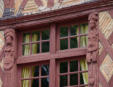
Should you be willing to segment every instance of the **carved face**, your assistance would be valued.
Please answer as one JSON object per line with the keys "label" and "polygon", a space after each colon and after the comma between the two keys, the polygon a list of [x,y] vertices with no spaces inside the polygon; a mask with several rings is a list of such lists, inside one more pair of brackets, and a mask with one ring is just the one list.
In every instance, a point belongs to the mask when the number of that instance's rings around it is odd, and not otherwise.
{"label": "carved face", "polygon": [[90,28],[92,28],[96,27],[95,21],[92,17],[89,22],[90,26],[89,24]]}
{"label": "carved face", "polygon": [[10,70],[13,66],[14,62],[13,58],[4,58],[4,69],[6,70]]}
{"label": "carved face", "polygon": [[12,39],[11,36],[7,36],[6,39],[6,44],[11,44],[12,43]]}

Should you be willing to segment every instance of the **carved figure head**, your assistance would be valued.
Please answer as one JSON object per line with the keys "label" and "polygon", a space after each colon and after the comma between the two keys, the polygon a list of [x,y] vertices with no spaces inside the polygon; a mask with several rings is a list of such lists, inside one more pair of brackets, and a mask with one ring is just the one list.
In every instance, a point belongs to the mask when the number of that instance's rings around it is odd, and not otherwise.
{"label": "carved figure head", "polygon": [[5,30],[5,45],[6,43],[4,51],[5,52],[4,55],[4,70],[9,70],[13,67],[15,55],[15,31],[12,29],[9,29]]}
{"label": "carved figure head", "polygon": [[96,24],[98,20],[98,12],[95,12],[90,14],[88,19],[89,21],[89,27],[92,29],[96,27]]}
{"label": "carved figure head", "polygon": [[7,45],[11,45],[14,38],[14,30],[12,29],[9,29],[5,30],[5,41]]}
{"label": "carved figure head", "polygon": [[[14,58],[4,58],[4,67],[3,65],[4,69],[5,70],[9,70],[13,67],[14,63]],[[9,57],[10,57],[10,56],[9,55]]]}

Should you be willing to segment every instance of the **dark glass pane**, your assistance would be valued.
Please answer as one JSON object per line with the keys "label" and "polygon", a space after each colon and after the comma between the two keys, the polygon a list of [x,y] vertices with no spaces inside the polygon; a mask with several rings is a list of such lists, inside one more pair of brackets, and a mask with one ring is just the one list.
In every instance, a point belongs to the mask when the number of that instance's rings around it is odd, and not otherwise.
{"label": "dark glass pane", "polygon": [[24,35],[23,33],[23,42],[26,43],[30,42],[30,34],[29,33],[25,33]]}
{"label": "dark glass pane", "polygon": [[40,39],[40,32],[33,32],[32,35],[32,42],[39,41]]}
{"label": "dark glass pane", "polygon": [[23,45],[23,55],[26,56],[30,54],[30,45]]}
{"label": "dark glass pane", "polygon": [[44,30],[46,31],[42,31],[42,40],[48,40],[50,37],[50,31],[48,30]]}
{"label": "dark glass pane", "polygon": [[43,42],[42,45],[42,52],[49,52],[49,42]]}
{"label": "dark glass pane", "polygon": [[60,73],[64,73],[68,72],[68,62],[64,62],[60,63]]}
{"label": "dark glass pane", "polygon": [[88,37],[86,36],[81,36],[80,39],[80,47],[86,47],[88,43]]}
{"label": "dark glass pane", "polygon": [[71,87],[73,85],[78,85],[78,74],[73,74],[71,75],[70,76],[70,83]]}
{"label": "dark glass pane", "polygon": [[33,77],[35,77],[39,76],[39,66],[34,66],[36,67],[33,67],[32,71]]}
{"label": "dark glass pane", "polygon": [[77,35],[78,33],[78,29],[79,29],[77,25],[74,25],[70,27],[70,35]]}
{"label": "dark glass pane", "polygon": [[62,39],[64,40],[60,40],[60,50],[63,50],[68,49],[68,39]]}
{"label": "dark glass pane", "polygon": [[42,78],[41,81],[41,87],[49,87],[49,78]]}
{"label": "dark glass pane", "polygon": [[70,63],[70,72],[78,71],[78,61],[76,60],[72,61]]}
{"label": "dark glass pane", "polygon": [[70,41],[70,48],[78,48],[78,37],[74,38],[71,38]]}
{"label": "dark glass pane", "polygon": [[60,37],[64,37],[68,36],[68,27],[61,27],[60,30]]}
{"label": "dark glass pane", "polygon": [[87,34],[88,32],[88,24],[86,22],[85,24],[81,24],[80,27],[80,34]]}
{"label": "dark glass pane", "polygon": [[39,87],[39,80],[38,79],[34,79],[33,81],[32,79],[32,87]]}
{"label": "dark glass pane", "polygon": [[41,74],[42,76],[47,75],[49,75],[49,65],[42,65],[41,68]]}
{"label": "dark glass pane", "polygon": [[80,73],[80,84],[88,84],[88,72],[83,72],[85,73]]}
{"label": "dark glass pane", "polygon": [[81,72],[80,77],[80,84],[84,84],[83,76]]}
{"label": "dark glass pane", "polygon": [[32,54],[35,54],[40,53],[40,44],[32,44]]}
{"label": "dark glass pane", "polygon": [[67,80],[67,76],[60,76],[60,87],[64,87],[67,86],[68,81]]}

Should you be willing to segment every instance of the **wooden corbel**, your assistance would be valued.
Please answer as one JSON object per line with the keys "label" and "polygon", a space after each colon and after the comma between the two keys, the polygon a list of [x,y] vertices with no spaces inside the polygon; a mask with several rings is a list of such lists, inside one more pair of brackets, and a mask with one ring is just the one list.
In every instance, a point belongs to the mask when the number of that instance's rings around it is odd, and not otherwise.
{"label": "wooden corbel", "polygon": [[97,87],[97,81],[96,83],[97,79],[97,75],[96,77],[97,71],[96,67],[97,65],[97,60],[99,52],[99,40],[98,25],[98,12],[93,12],[95,13],[91,13],[89,16],[88,21],[89,19],[89,23],[88,38],[88,45],[87,56],[86,60],[87,58],[88,68],[89,82],[89,87]]}

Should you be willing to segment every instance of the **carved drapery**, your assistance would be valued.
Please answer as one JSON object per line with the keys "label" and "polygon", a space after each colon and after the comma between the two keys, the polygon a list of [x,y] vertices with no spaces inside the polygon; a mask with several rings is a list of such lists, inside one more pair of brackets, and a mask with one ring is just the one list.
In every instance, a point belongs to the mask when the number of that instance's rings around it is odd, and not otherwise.
{"label": "carved drapery", "polygon": [[97,62],[98,58],[97,60],[98,56],[99,52],[98,53],[99,47],[99,40],[98,25],[98,12],[93,12],[95,13],[91,13],[89,16],[88,21],[89,19],[89,23],[88,38],[88,48],[87,55],[88,69],[89,73],[88,71],[89,79],[89,87],[98,87],[98,81],[97,83],[98,77],[98,68],[97,70],[98,64]]}

